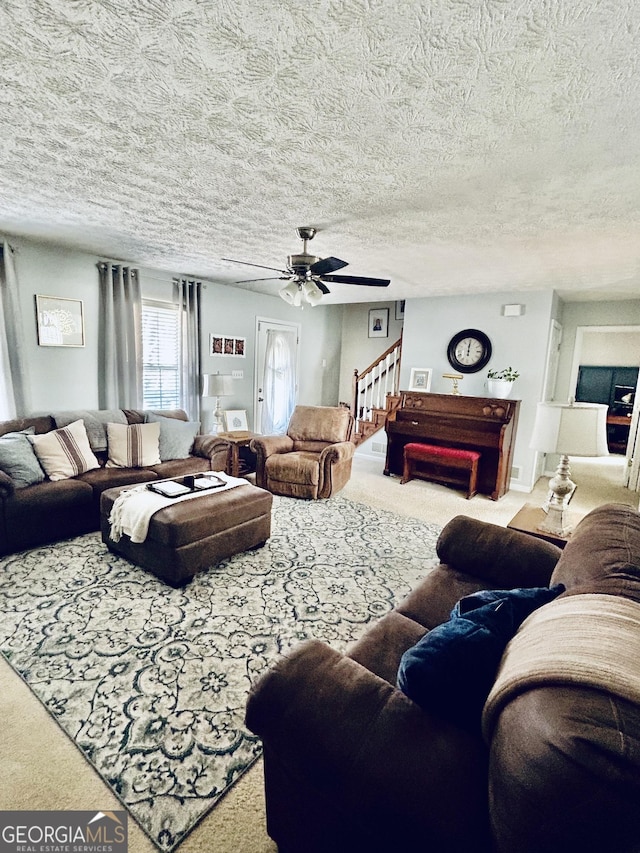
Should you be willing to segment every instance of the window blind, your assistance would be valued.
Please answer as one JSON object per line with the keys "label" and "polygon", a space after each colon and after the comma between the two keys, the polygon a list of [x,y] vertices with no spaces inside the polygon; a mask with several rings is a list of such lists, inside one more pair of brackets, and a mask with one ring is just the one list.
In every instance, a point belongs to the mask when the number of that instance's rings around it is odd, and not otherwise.
{"label": "window blind", "polygon": [[180,408],[181,391],[180,386],[180,317],[177,305],[143,300],[142,311],[143,355],[143,403],[145,408],[160,409]]}

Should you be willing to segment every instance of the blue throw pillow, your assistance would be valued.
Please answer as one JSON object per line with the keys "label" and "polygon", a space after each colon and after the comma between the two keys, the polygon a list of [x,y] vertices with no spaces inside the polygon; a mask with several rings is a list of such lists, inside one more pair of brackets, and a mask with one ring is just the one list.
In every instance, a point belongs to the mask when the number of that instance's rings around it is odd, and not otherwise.
{"label": "blue throw pillow", "polygon": [[34,429],[32,427],[20,432],[11,432],[0,436],[0,469],[6,473],[13,481],[16,488],[23,488],[43,481],[45,477],[44,471],[40,465],[33,448],[27,437],[28,434],[34,434]]}
{"label": "blue throw pillow", "polygon": [[480,734],[482,711],[495,677],[505,647],[524,619],[540,606],[551,601],[564,590],[564,585],[549,587],[482,591],[461,599],[452,610],[449,621],[432,629],[402,656],[397,677],[397,686],[418,705],[475,733]]}
{"label": "blue throw pillow", "polygon": [[160,416],[150,412],[145,412],[145,422],[156,423],[160,425],[159,451],[161,461],[186,458],[190,455],[195,436],[200,432],[200,422],[185,421],[175,418]]}

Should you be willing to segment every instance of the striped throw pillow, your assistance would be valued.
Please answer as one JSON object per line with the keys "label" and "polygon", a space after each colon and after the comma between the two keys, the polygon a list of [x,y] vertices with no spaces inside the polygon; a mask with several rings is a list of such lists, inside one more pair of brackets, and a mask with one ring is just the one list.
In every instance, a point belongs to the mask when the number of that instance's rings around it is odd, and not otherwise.
{"label": "striped throw pillow", "polygon": [[159,444],[160,427],[158,423],[124,425],[113,423],[107,423],[108,451],[108,460],[105,467],[132,467],[137,468],[160,464]]}
{"label": "striped throw pillow", "polygon": [[50,480],[56,481],[70,478],[90,470],[101,467],[90,446],[83,420],[78,420],[65,427],[42,434],[26,436],[32,445],[42,467]]}

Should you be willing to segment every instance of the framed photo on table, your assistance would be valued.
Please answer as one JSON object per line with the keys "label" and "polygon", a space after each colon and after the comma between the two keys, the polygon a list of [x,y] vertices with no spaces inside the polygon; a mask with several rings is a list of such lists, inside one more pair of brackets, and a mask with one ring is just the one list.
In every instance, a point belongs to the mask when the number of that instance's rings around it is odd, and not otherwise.
{"label": "framed photo on table", "polygon": [[413,391],[422,391],[426,392],[430,391],[432,374],[432,368],[411,368],[409,386],[408,390]]}
{"label": "framed photo on table", "polygon": [[223,413],[226,432],[248,431],[247,415],[246,410],[225,410]]}
{"label": "framed photo on table", "polygon": [[373,309],[369,310],[368,337],[373,338],[380,337],[384,338],[388,337],[389,315],[389,308],[382,309]]}

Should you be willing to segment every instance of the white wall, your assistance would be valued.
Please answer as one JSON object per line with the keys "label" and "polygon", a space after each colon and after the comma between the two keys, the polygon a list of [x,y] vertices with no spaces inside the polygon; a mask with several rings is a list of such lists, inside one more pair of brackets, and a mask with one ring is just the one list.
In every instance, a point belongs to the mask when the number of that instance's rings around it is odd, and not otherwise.
{"label": "white wall", "polygon": [[[46,412],[57,409],[98,408],[97,374],[98,354],[98,258],[88,254],[62,248],[10,238],[9,242],[16,249],[15,264],[21,294],[22,322],[28,375],[27,406],[33,412]],[[85,348],[39,347],[37,340],[35,294],[81,299],[83,304],[85,335]]]}
{"label": "white wall", "polygon": [[[511,397],[521,401],[513,463],[520,473],[512,485],[528,491],[533,485],[535,456],[528,446],[535,416],[536,404],[540,397],[544,375],[547,342],[554,301],[553,292],[531,292],[524,294],[509,293],[407,300],[405,310],[401,380],[401,388],[407,388],[411,367],[429,367],[433,368],[431,392],[451,393],[452,382],[441,375],[454,372],[447,359],[447,345],[455,333],[467,328],[479,329],[487,334],[492,343],[492,357],[487,367],[476,374],[465,374],[459,385],[462,395],[487,396],[486,376],[488,369],[499,369],[510,366],[519,371],[520,377],[515,383]],[[508,317],[502,315],[502,305],[516,303],[525,305],[522,316]]]}
{"label": "white wall", "polygon": [[[22,319],[28,368],[29,408],[31,412],[98,407],[98,352],[99,288],[97,262],[107,259],[82,252],[11,237],[10,242],[16,249],[15,263],[21,295]],[[302,311],[289,306],[279,298],[203,281],[202,316],[203,373],[243,371],[243,379],[235,382],[237,393],[233,398],[225,398],[224,407],[246,409],[251,426],[253,422],[253,400],[255,319],[257,315],[296,322],[301,324],[299,402],[311,405],[335,405],[338,401],[339,357],[341,338],[342,306],[319,306]],[[82,348],[38,347],[35,308],[35,294],[77,298],[83,301],[86,346]],[[209,335],[212,331],[247,338],[246,358],[217,358],[209,355]],[[172,274],[140,268],[140,278],[143,295],[168,301],[172,299]]]}
{"label": "white wall", "polygon": [[[573,302],[564,304],[560,320],[563,328],[563,336],[560,352],[558,375],[554,397],[557,400],[566,400],[575,393],[575,384],[571,376],[578,327],[599,326],[640,326],[640,299],[632,300],[601,302]],[[633,365],[639,363],[623,361],[619,364],[629,363]],[[616,357],[620,354],[616,346]],[[609,334],[609,339],[615,337]]]}
{"label": "white wall", "polygon": [[580,359],[581,365],[604,366],[640,366],[640,333],[636,331],[595,331],[585,330],[582,336]]}
{"label": "white wall", "polygon": [[[401,337],[404,321],[395,319],[395,302],[374,302],[368,303],[344,305],[341,335],[341,361],[339,391],[340,401],[351,403],[353,375],[355,370],[362,372],[371,364],[390,346]],[[369,310],[389,309],[389,321],[388,336],[384,338],[369,338]]]}

